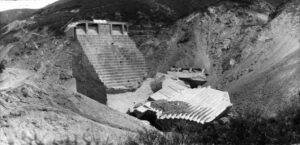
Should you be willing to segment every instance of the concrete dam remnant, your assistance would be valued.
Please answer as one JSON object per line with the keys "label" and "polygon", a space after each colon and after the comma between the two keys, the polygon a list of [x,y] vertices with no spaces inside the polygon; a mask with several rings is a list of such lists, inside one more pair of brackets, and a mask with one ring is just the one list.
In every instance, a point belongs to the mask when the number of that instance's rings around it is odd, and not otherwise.
{"label": "concrete dam remnant", "polygon": [[145,76],[147,71],[147,69],[144,57],[141,52],[137,48],[135,43],[128,35],[128,24],[124,22],[116,22],[101,20],[95,20],[93,21],[80,21],[69,24],[65,31],[67,36],[76,39],[79,43],[83,51],[89,62],[98,76],[98,78],[105,86],[107,91],[114,90],[126,90],[135,89],[139,87]]}
{"label": "concrete dam remnant", "polygon": [[186,85],[179,79],[174,79],[167,76],[162,85],[162,89],[153,94],[149,97],[148,101],[143,104],[132,109],[130,113],[139,118],[143,118],[144,114],[146,116],[148,111],[156,113],[156,118],[161,120],[166,119],[174,120],[175,119],[192,121],[198,123],[203,124],[211,122],[222,115],[225,115],[226,110],[232,106],[228,92],[224,92],[219,90],[213,89],[210,87],[205,87],[191,88]]}

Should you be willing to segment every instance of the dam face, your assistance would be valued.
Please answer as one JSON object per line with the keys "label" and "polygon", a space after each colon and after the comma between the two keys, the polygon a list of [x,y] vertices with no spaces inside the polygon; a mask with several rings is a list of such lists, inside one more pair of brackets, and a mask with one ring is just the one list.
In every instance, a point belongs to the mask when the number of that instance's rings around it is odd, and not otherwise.
{"label": "dam face", "polygon": [[91,65],[94,71],[97,75],[99,80],[103,83],[107,91],[114,90],[122,90],[135,89],[140,86],[141,83],[146,75],[147,70],[145,61],[144,57],[140,51],[138,50],[134,41],[132,41],[128,35],[128,27],[127,23],[119,22],[107,22],[107,21],[99,23],[90,21],[86,21],[82,22],[77,22],[73,24],[72,23],[73,27],[66,29],[67,36],[74,37],[79,43],[82,49],[84,54]]}

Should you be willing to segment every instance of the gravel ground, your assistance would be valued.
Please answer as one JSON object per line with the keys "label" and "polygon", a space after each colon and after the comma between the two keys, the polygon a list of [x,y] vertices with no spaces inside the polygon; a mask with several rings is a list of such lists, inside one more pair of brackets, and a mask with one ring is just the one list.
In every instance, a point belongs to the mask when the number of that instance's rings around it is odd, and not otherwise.
{"label": "gravel ground", "polygon": [[136,104],[141,102],[145,102],[152,93],[153,93],[150,87],[150,83],[154,80],[150,78],[143,82],[142,86],[135,91],[133,92],[129,92],[117,94],[107,94],[107,105],[112,108],[120,112],[125,113],[129,110],[128,109],[132,107]]}

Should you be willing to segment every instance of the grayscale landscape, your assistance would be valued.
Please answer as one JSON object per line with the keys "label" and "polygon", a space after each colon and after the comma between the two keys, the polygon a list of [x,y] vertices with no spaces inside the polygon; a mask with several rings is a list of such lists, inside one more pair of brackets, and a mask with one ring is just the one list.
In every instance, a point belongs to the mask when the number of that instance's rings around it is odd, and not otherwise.
{"label": "grayscale landscape", "polygon": [[0,11],[0,145],[202,145],[223,144],[233,145],[280,144],[300,144],[300,0],[59,0],[40,8],[22,8]]}

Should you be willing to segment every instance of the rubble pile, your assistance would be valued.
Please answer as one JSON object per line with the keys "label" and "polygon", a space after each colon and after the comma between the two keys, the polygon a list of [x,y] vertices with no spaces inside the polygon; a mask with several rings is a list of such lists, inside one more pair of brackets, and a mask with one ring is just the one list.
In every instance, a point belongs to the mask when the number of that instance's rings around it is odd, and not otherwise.
{"label": "rubble pile", "polygon": [[[155,113],[157,119],[178,119],[191,121],[203,124],[208,123],[214,120],[230,107],[232,106],[229,96],[228,92],[225,92],[213,89],[210,87],[203,87],[199,85],[195,88],[193,88],[186,82],[179,78],[183,77],[177,69],[178,75],[174,73],[168,74],[158,74],[159,77],[164,76],[165,80],[163,80],[162,87],[163,88],[150,96],[147,102],[142,105],[136,107],[130,112],[135,116],[139,118],[144,118],[143,116],[148,114],[146,113],[150,111]],[[192,77],[186,77],[191,80],[195,72],[190,71],[181,73],[186,73],[186,76],[190,73]]]}
{"label": "rubble pile", "polygon": [[207,74],[205,73],[205,69],[197,68],[178,68],[172,67],[167,73],[172,76],[181,80],[188,83],[193,88],[197,87],[197,86],[205,84],[207,81],[207,77],[206,79]]}

